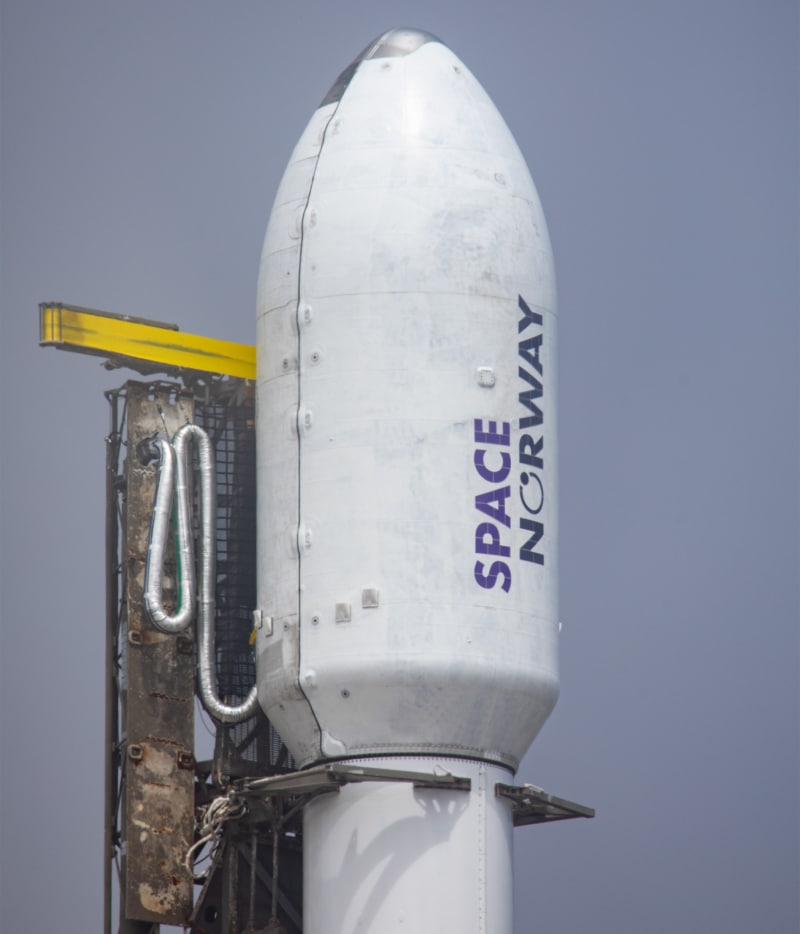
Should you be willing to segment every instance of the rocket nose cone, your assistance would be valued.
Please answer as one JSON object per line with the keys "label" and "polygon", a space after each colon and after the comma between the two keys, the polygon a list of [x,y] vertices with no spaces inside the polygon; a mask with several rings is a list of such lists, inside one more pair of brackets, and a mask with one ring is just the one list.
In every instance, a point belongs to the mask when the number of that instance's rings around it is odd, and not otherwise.
{"label": "rocket nose cone", "polygon": [[340,100],[349,83],[362,61],[378,58],[401,57],[412,53],[428,42],[442,42],[435,36],[425,31],[411,28],[396,28],[387,31],[369,44],[339,76],[319,106],[323,106]]}
{"label": "rocket nose cone", "polygon": [[355,61],[385,57],[400,57],[412,53],[427,42],[442,42],[437,37],[425,31],[409,28],[398,28],[387,31],[371,43]]}

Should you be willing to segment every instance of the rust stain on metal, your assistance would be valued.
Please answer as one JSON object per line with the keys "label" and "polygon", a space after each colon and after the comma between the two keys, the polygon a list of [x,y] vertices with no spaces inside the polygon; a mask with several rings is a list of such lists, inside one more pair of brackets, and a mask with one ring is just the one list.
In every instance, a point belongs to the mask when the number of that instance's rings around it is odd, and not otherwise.
{"label": "rust stain on metal", "polygon": [[169,880],[171,884],[166,887],[160,886],[154,889],[148,882],[140,882],[138,889],[138,899],[144,910],[161,918],[166,917],[175,913],[176,903],[181,904],[184,885],[181,881],[177,880]]}
{"label": "rust stain on metal", "polygon": [[172,695],[162,692],[157,692],[149,692],[148,696],[152,698],[179,703],[188,703],[189,699],[185,697]]}
{"label": "rust stain on metal", "polygon": [[169,746],[178,747],[182,749],[191,749],[191,747],[180,741],[166,737],[149,735],[144,738],[150,742]]}

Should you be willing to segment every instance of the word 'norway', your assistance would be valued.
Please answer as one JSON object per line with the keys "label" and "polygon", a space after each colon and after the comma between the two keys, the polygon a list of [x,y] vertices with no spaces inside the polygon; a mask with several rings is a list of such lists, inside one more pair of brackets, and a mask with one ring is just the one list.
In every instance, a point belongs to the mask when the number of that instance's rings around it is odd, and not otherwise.
{"label": "word 'norway'", "polygon": [[[543,316],[531,309],[520,295],[517,301],[522,316],[518,322],[518,376],[521,382],[518,397],[521,410],[518,420],[519,431],[518,456],[519,477],[518,496],[520,505],[518,523],[525,537],[518,554],[519,560],[540,565],[544,565],[544,554],[536,549],[544,534],[544,524],[539,517],[544,505],[544,488],[541,476],[544,467],[543,454],[544,439],[541,400],[543,395],[541,351]],[[511,528],[511,516],[507,508],[511,493],[511,484],[498,486],[508,480],[512,467],[510,423],[475,419],[474,424],[474,466],[481,479],[495,486],[475,496],[475,509],[482,514],[475,531],[475,554],[491,558],[489,565],[479,557],[474,566],[474,578],[481,587],[491,590],[500,581],[501,588],[509,593],[512,583],[512,572],[509,562],[504,559],[511,557],[510,535],[502,530]],[[532,326],[537,329],[533,334],[527,330]]]}

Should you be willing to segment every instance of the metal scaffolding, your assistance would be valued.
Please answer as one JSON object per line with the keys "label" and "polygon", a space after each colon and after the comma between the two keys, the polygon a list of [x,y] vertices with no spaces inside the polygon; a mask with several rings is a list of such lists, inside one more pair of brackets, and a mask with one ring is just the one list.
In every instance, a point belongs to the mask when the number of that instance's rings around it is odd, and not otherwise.
{"label": "metal scaffolding", "polygon": [[[238,779],[289,772],[292,764],[286,749],[262,712],[236,725],[212,722],[214,750],[211,760],[196,761],[194,740],[195,642],[191,628],[177,636],[161,633],[148,621],[142,606],[144,571],[157,470],[149,442],[157,435],[171,436],[183,424],[192,421],[208,433],[214,449],[216,484],[216,678],[224,702],[238,705],[256,680],[251,638],[256,589],[255,550],[255,428],[252,384],[238,378],[186,381],[129,382],[106,394],[112,414],[107,444],[107,628],[105,875],[105,933],[112,934],[116,903],[119,934],[149,934],[161,924],[173,924],[209,934],[229,934],[266,929],[272,917],[290,934],[302,931],[301,828],[262,819],[221,826],[197,851],[198,867],[186,856],[204,832],[203,819]],[[175,605],[176,560],[166,559],[164,600]],[[280,891],[271,892],[277,854],[282,864]]]}

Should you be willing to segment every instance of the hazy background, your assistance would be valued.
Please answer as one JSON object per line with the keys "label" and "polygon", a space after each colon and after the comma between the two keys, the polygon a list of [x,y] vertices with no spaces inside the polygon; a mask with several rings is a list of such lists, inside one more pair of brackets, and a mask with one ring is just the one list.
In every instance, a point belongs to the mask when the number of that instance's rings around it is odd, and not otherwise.
{"label": "hazy background", "polygon": [[98,360],[38,348],[37,303],[56,300],[174,322],[184,330],[252,344],[258,259],[272,198],[294,143],[334,78],[368,41],[390,26],[414,25],[440,35],[479,78],[507,120],[528,160],[548,217],[557,265],[560,302],[562,697],[517,778],[597,808],[597,818],[517,831],[516,934],[600,932],[611,934],[797,934],[798,921],[798,10],[790,0],[578,0],[277,3],[263,0],[4,0],[0,9],[2,80],[2,380],[0,437],[2,668],[0,928],[11,933],[100,931],[102,863],[104,444],[109,412],[102,390],[122,384],[128,373],[105,373]]}

